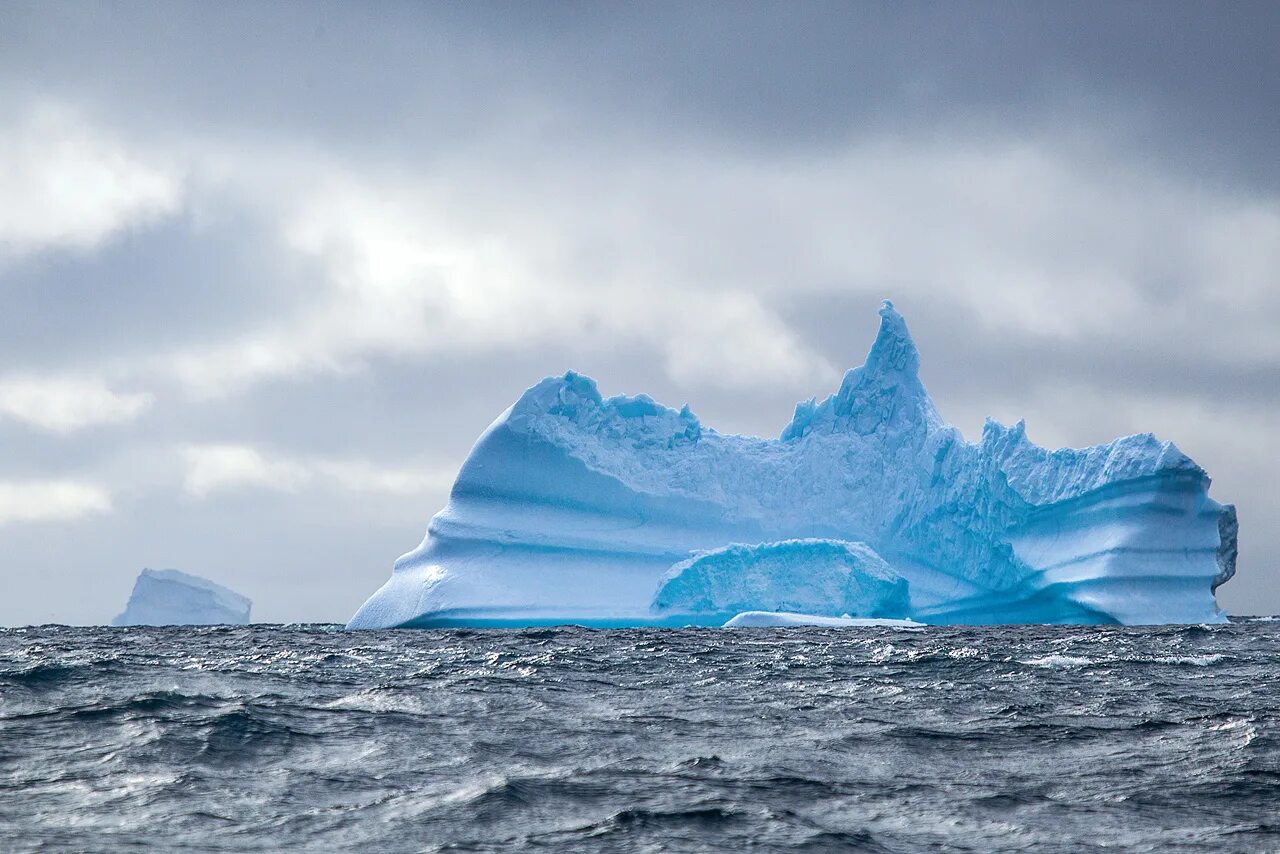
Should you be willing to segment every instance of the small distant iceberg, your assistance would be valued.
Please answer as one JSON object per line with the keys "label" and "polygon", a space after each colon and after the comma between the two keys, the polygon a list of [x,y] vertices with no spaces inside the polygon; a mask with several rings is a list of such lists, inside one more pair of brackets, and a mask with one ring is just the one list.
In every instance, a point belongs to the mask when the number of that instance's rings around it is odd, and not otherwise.
{"label": "small distant iceberg", "polygon": [[136,581],[124,612],[113,619],[112,626],[161,625],[242,625],[250,622],[251,600],[223,586],[200,577],[172,569],[157,570],[143,569]]}
{"label": "small distant iceberg", "polygon": [[834,617],[786,612],[746,611],[735,616],[724,624],[725,628],[823,627],[835,628],[858,627],[881,627],[901,629],[922,629],[927,625],[907,619],[875,618],[861,618],[848,616]]}

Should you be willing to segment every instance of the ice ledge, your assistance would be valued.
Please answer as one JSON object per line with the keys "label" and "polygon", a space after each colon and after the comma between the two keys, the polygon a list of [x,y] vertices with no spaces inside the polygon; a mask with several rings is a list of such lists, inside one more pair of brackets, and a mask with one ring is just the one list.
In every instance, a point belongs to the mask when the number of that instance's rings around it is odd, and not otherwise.
{"label": "ice ledge", "polygon": [[660,615],[676,614],[702,617],[748,611],[801,612],[832,617],[905,618],[910,610],[909,584],[866,543],[814,538],[746,545],[735,544],[699,553],[671,567],[662,580],[654,596],[652,611]]}
{"label": "ice ledge", "polygon": [[786,612],[748,611],[736,615],[724,624],[724,628],[777,628],[800,627],[842,628],[875,627],[920,631],[927,625],[907,619],[855,618],[847,616],[834,617]]}

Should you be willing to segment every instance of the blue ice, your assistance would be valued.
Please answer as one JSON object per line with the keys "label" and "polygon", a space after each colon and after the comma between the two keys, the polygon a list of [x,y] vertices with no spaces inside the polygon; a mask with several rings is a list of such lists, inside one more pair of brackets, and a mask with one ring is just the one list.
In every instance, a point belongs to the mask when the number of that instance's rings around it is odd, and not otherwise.
{"label": "blue ice", "polygon": [[880,311],[879,331],[864,365],[849,371],[835,394],[801,403],[777,440],[722,434],[702,424],[688,407],[671,410],[646,395],[602,397],[594,380],[572,372],[538,382],[484,432],[463,464],[445,508],[432,519],[422,545],[397,560],[390,579],[354,614],[349,627],[590,625],[617,626],[722,624],[731,611],[901,618],[928,623],[1211,623],[1225,620],[1212,592],[1235,571],[1235,508],[1209,498],[1209,475],[1171,443],[1143,433],[1085,449],[1045,450],[1028,440],[1023,422],[1008,427],[989,420],[975,443],[943,420],[919,378],[920,356],[901,315],[886,301]]}

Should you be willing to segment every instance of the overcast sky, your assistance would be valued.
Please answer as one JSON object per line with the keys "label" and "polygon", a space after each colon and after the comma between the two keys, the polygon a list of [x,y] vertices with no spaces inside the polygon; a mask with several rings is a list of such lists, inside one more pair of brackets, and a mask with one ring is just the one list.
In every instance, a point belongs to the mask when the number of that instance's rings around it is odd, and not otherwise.
{"label": "overcast sky", "polygon": [[713,4],[75,4],[4,2],[0,16],[0,624],[106,622],[121,609],[141,567],[174,567],[215,579],[253,598],[258,621],[344,621],[422,536],[473,440],[529,384],[572,367],[596,377],[604,393],[647,392],[722,431],[777,435],[797,400],[827,393],[867,353],[885,296],[905,314],[922,352],[922,375],[943,414],[976,439],[984,416],[1027,421],[1030,438],[1049,446],[1094,444],[1143,430],[1174,441],[1214,476],[1213,497],[1239,505],[1242,545],[1238,575],[1218,596],[1231,613],[1280,613],[1280,50],[1280,3]]}

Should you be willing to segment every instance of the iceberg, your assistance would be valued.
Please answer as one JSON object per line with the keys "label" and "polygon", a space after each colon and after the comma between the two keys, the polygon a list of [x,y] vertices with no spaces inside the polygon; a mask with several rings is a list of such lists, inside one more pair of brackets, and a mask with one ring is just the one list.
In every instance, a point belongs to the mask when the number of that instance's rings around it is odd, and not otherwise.
{"label": "iceberg", "polygon": [[124,611],[113,620],[112,626],[158,625],[240,625],[249,623],[251,603],[249,599],[222,586],[197,576],[171,569],[159,570],[143,569],[136,581]]}
{"label": "iceberg", "polygon": [[672,410],[646,395],[602,397],[594,381],[574,372],[540,381],[483,432],[459,471],[446,507],[432,519],[423,543],[397,560],[390,578],[352,617],[349,628],[548,625],[568,623],[604,627],[723,624],[732,611],[795,611],[816,616],[876,613],[928,623],[1223,623],[1213,592],[1235,572],[1237,527],[1235,508],[1209,498],[1209,475],[1171,443],[1143,433],[1085,449],[1046,450],[1029,441],[1023,421],[1009,427],[988,419],[979,440],[970,442],[943,420],[919,378],[920,356],[901,315],[885,300],[876,338],[864,365],[849,371],[834,395],[800,403],[778,439],[723,434],[701,424],[687,406]]}

